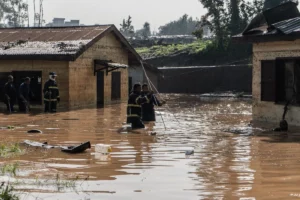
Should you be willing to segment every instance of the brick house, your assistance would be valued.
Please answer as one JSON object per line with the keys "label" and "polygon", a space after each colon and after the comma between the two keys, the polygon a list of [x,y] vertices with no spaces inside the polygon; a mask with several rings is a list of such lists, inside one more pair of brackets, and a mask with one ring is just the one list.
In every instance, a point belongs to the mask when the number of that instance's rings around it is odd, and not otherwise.
{"label": "brick house", "polygon": [[32,103],[39,105],[43,104],[42,88],[46,80],[47,82],[49,72],[54,71],[58,74],[57,80],[61,95],[61,101],[60,106],[67,109],[80,108],[110,103],[114,101],[126,101],[128,97],[128,67],[133,66],[140,66],[141,57],[132,47],[114,25],[101,25],[97,26],[30,28],[16,28],[0,29],[0,85],[2,88],[10,73],[15,77],[16,86],[21,83],[21,79],[27,76],[32,78],[31,88],[35,94],[35,98]]}
{"label": "brick house", "polygon": [[300,14],[297,5],[294,1],[289,1],[278,6],[264,11],[256,16],[250,23],[243,33],[233,37],[234,42],[247,42],[253,44],[253,81],[252,85],[253,101],[253,121],[279,122],[283,118],[284,108],[287,103],[289,104],[287,113],[285,117],[289,124],[294,125],[300,125]]}

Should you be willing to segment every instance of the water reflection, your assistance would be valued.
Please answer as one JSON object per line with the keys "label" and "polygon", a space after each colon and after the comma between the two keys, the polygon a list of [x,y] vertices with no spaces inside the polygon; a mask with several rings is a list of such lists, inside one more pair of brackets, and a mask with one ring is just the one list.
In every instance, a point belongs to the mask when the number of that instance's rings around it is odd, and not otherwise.
{"label": "water reflection", "polygon": [[[17,179],[27,182],[17,187],[25,192],[24,199],[68,199],[131,199],[169,199],[176,200],[187,199],[191,200],[208,199],[262,199],[293,199],[297,194],[297,184],[300,180],[298,173],[299,163],[297,158],[299,142],[290,143],[297,140],[297,135],[285,139],[277,136],[271,137],[257,128],[250,129],[246,128],[251,120],[251,100],[224,99],[212,99],[195,95],[167,95],[168,107],[158,108],[157,122],[153,124],[147,124],[147,129],[136,132],[124,131],[122,127],[126,119],[126,104],[118,104],[99,109],[90,109],[52,114],[37,114],[28,116],[24,114],[10,115],[0,115],[0,128],[9,125],[19,127],[12,130],[0,129],[0,138],[12,141],[34,140],[57,145],[77,144],[86,141],[91,141],[93,149],[82,154],[70,155],[61,152],[57,149],[53,150],[44,150],[28,148],[28,153],[17,158],[4,159],[3,162],[11,162],[18,161],[21,167]],[[76,188],[65,188],[58,192],[55,184],[42,185],[30,184],[38,180],[48,183],[49,179],[54,180],[58,173],[62,179],[73,180],[77,177],[81,180],[76,183]],[[94,153],[94,144],[111,144],[113,152],[109,155],[102,155]],[[233,134],[224,131],[229,129],[242,127],[241,131],[251,131],[251,134]],[[29,129],[41,129],[44,134],[26,134]],[[195,155],[186,156],[185,151],[194,149]],[[151,136],[150,132],[156,132],[157,136]],[[286,142],[280,144],[277,140]]]}

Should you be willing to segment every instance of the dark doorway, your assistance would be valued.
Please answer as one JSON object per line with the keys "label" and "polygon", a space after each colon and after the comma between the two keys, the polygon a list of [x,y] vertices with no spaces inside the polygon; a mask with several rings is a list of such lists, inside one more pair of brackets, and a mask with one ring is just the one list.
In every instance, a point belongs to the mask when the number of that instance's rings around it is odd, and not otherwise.
{"label": "dark doorway", "polygon": [[112,72],[111,87],[111,100],[120,100],[121,98],[121,72]]}
{"label": "dark doorway", "polygon": [[0,100],[2,103],[5,99],[4,94],[4,87],[6,83],[8,80],[8,76],[13,74],[10,72],[1,72],[0,75]]}
{"label": "dark doorway", "polygon": [[98,71],[97,74],[97,105],[99,106],[103,106],[104,104],[104,72],[102,71]]}
{"label": "dark doorway", "polygon": [[129,86],[128,90],[130,96],[132,88],[133,87],[132,82],[132,77],[129,77],[128,82],[128,88]]}
{"label": "dark doorway", "polygon": [[24,79],[27,77],[31,78],[31,82],[30,86],[31,90],[34,95],[34,97],[32,98],[30,103],[34,105],[42,105],[42,72],[40,71],[13,71],[12,73],[14,77],[14,81],[16,89],[18,90],[19,86],[23,83]]}

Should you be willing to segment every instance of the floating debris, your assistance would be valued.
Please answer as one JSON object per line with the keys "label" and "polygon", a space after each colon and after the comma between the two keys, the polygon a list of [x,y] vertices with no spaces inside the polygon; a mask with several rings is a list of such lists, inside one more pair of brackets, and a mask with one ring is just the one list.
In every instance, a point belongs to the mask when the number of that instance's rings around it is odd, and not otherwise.
{"label": "floating debris", "polygon": [[188,155],[186,156],[190,155],[194,155],[194,150],[189,150],[185,152],[185,155]]}
{"label": "floating debris", "polygon": [[223,131],[226,132],[236,134],[247,136],[254,135],[254,133],[260,133],[264,131],[263,129],[251,127],[236,127],[229,129]]}
{"label": "floating debris", "polygon": [[155,132],[151,132],[150,135],[152,136],[156,136],[158,134]]}
{"label": "floating debris", "polygon": [[37,130],[28,130],[27,133],[44,133],[40,130],[39,130],[35,129]]}

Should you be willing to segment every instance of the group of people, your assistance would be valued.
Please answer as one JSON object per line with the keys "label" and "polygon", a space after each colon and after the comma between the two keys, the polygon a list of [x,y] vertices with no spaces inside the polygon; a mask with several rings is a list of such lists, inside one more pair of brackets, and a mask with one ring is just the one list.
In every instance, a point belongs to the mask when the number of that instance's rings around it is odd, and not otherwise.
{"label": "group of people", "polygon": [[[16,111],[15,110],[14,106],[18,101],[19,111],[22,112],[28,112],[30,109],[30,100],[34,98],[34,95],[30,87],[31,79],[28,77],[25,78],[23,83],[20,85],[18,91],[16,88],[14,84],[14,79],[12,75],[8,76],[8,81],[5,85],[4,88],[4,103],[5,103],[7,107],[7,111],[11,113]],[[56,112],[57,103],[59,103],[60,102],[59,91],[56,81],[57,76],[55,72],[50,72],[49,75],[49,80],[45,83],[43,91],[44,95],[44,103],[45,107],[44,111],[47,112]]]}
{"label": "group of people", "polygon": [[142,84],[136,84],[133,86],[133,90],[129,97],[127,111],[127,123],[131,125],[132,129],[136,129],[145,128],[145,126],[143,122],[149,122],[156,121],[155,115],[155,111],[154,106],[161,106],[167,102],[163,101],[159,101],[157,97],[153,94],[153,91],[149,91],[148,85],[146,84],[140,85]]}
{"label": "group of people", "polygon": [[[132,129],[146,128],[143,122],[148,122],[155,121],[155,111],[154,106],[162,106],[166,101],[160,101],[153,93],[153,91],[149,91],[148,84],[136,84],[133,86],[133,90],[129,97],[128,103],[127,116],[127,123],[131,124]],[[27,76],[24,81],[17,90],[14,84],[14,78],[10,75],[7,82],[4,87],[4,101],[7,107],[7,112],[15,112],[14,105],[18,102],[20,112],[28,112],[30,109],[30,101],[34,96],[33,92],[32,92],[30,87],[31,79]],[[56,80],[57,76],[55,72],[49,72],[49,79],[44,85],[43,91],[44,97],[44,112],[56,112],[57,105],[60,101],[59,90]]]}

